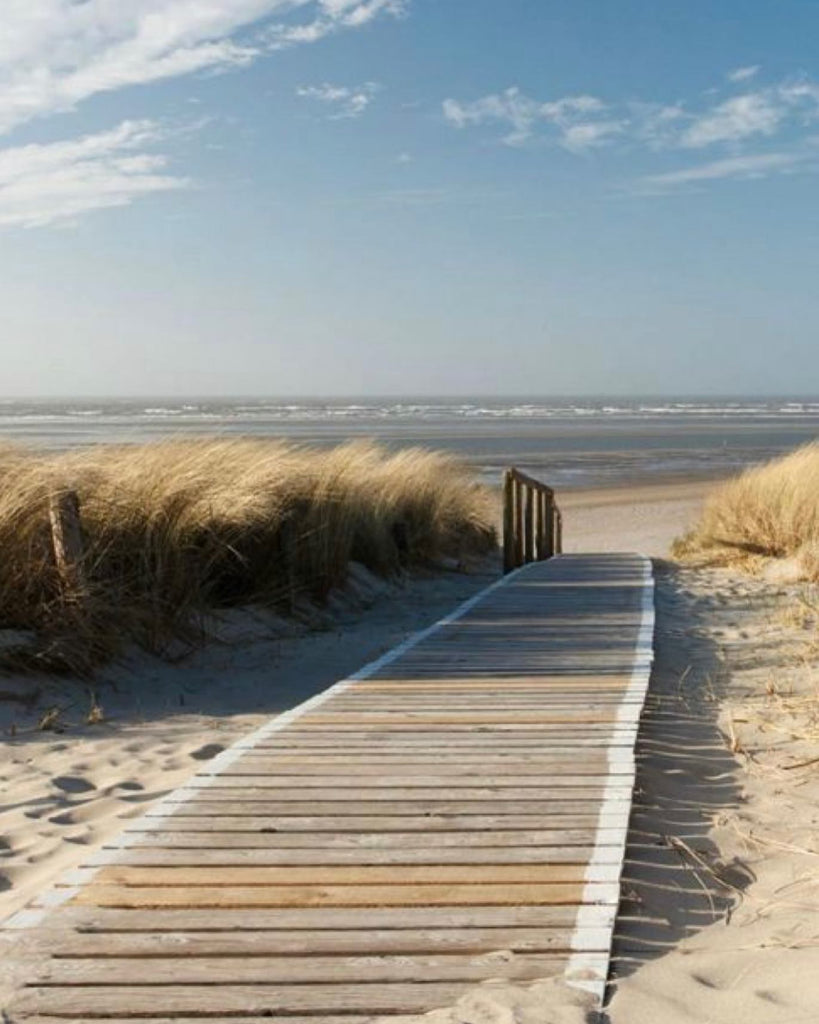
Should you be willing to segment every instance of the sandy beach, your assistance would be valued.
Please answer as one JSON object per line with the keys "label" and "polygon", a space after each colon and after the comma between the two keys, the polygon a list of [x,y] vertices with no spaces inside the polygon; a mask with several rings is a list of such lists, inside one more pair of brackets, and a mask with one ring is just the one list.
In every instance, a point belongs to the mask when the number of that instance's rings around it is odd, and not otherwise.
{"label": "sandy beach", "polygon": [[[709,484],[694,481],[648,487],[564,494],[567,551],[640,549],[655,558],[657,571],[657,663],[638,748],[640,768],[624,881],[624,903],[614,951],[614,990],[608,1013],[611,1024],[734,1024],[739,1018],[757,1024],[815,1020],[813,987],[803,982],[819,962],[811,916],[819,909],[814,881],[816,804],[814,749],[816,709],[813,672],[815,615],[799,585],[780,586],[718,570],[682,569],[665,560],[671,541],[693,521]],[[201,763],[259,724],[329,685],[440,617],[498,575],[494,559],[465,573],[443,572],[388,585],[359,570],[317,622],[294,624],[263,613],[224,616],[218,641],[176,665],[137,655],[101,674],[91,693],[86,684],[4,679],[2,781],[7,797],[1,809],[0,916],[11,914],[163,794],[181,784]],[[589,1019],[587,999],[553,979],[525,989],[492,983],[478,987],[455,1007],[434,1012],[429,1022],[484,1021],[488,1024],[581,1024]],[[3,982],[9,988],[22,967],[6,956]],[[49,731],[37,726],[52,708],[61,709]],[[101,707],[100,721],[87,724],[92,703]],[[42,690],[28,706],[22,701],[38,686]]]}

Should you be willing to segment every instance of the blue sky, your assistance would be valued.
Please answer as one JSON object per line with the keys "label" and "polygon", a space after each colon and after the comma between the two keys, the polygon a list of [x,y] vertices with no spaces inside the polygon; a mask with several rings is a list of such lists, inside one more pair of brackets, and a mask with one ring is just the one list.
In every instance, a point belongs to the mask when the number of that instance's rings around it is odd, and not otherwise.
{"label": "blue sky", "polygon": [[819,202],[819,69],[816,58],[819,6],[799,0],[692,0],[682,5],[643,0],[532,0],[140,0],[5,0],[0,39],[0,303],[3,315],[4,395],[315,394],[805,393],[819,374]]}

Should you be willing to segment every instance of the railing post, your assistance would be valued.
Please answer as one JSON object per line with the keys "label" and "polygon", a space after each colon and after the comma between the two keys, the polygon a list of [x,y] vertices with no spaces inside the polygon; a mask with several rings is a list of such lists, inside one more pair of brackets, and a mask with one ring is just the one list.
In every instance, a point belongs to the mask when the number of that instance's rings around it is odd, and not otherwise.
{"label": "railing post", "polygon": [[503,564],[505,573],[530,562],[549,558],[562,550],[562,521],[553,490],[547,486],[512,467],[505,472],[503,482]]}
{"label": "railing post", "polygon": [[515,550],[515,566],[519,567],[524,564],[523,539],[523,508],[522,495],[523,487],[522,483],[519,479],[515,478],[514,484],[515,500],[514,516]]}
{"label": "railing post", "polygon": [[550,558],[554,556],[555,552],[554,536],[555,522],[555,509],[554,500],[551,495],[546,495],[546,547],[545,558]]}
{"label": "railing post", "polygon": [[524,561],[527,563],[534,561],[534,500],[535,494],[533,488],[527,484],[525,487],[525,511],[524,520],[525,524],[524,535]]}
{"label": "railing post", "polygon": [[515,497],[515,486],[513,472],[508,469],[504,475],[503,494],[503,551],[504,573],[508,573],[515,568],[515,539],[514,535],[515,513],[514,505]]}
{"label": "railing post", "polygon": [[535,560],[541,560],[543,556],[543,501],[544,495],[542,491],[535,491]]}

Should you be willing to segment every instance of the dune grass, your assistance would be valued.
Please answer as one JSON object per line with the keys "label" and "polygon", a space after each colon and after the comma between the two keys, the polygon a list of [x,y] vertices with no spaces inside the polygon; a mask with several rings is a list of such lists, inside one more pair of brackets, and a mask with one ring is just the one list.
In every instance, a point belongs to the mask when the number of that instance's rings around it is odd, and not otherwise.
{"label": "dune grass", "polygon": [[[319,602],[344,581],[351,560],[386,578],[409,566],[485,553],[496,545],[492,497],[461,465],[447,455],[414,448],[391,453],[370,443],[355,443],[321,451],[260,439],[189,439],[137,445],[99,446],[50,456],[7,445],[0,453],[0,628],[36,632],[36,665],[87,673],[131,641],[159,653],[171,643],[201,635],[202,616],[213,608],[262,603],[288,612],[300,600]],[[48,509],[54,494],[75,491],[80,503],[83,540],[80,593],[67,593],[55,563]]]}
{"label": "dune grass", "polygon": [[812,443],[760,466],[749,469],[716,489],[707,501],[700,521],[689,534],[675,542],[673,553],[675,557],[724,565],[743,565],[754,568],[771,559],[794,559],[805,578],[819,580],[819,443]]}

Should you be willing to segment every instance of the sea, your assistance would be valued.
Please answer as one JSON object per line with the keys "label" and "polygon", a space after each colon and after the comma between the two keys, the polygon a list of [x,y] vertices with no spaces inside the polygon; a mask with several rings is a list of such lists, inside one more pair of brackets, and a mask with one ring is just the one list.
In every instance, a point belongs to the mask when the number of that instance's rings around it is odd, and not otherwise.
{"label": "sea", "polygon": [[0,440],[55,450],[109,442],[135,443],[181,435],[256,436],[286,439],[299,444],[327,446],[353,439],[373,438],[391,449],[414,445],[451,451],[475,467],[487,482],[496,482],[505,468],[513,465],[559,488],[593,488],[724,477],[819,437],[819,397],[678,398],[495,398],[479,397],[436,398],[407,396],[399,398],[202,398],[58,399],[0,400]]}

